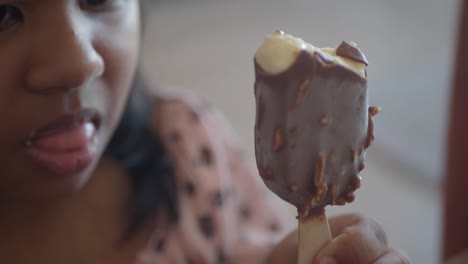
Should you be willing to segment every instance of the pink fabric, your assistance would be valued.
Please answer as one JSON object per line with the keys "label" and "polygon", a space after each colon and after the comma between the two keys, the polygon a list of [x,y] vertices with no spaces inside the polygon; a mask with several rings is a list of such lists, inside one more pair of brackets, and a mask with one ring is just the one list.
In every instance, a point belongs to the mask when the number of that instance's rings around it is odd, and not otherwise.
{"label": "pink fabric", "polygon": [[181,220],[179,224],[170,230],[160,230],[155,232],[150,242],[138,257],[136,264],[171,263],[261,263],[272,247],[284,234],[281,222],[274,210],[269,204],[265,194],[266,190],[257,173],[244,159],[238,141],[220,113],[195,97],[166,96],[159,99],[155,107],[152,128],[155,133],[162,138],[164,144],[174,163],[180,199]]}

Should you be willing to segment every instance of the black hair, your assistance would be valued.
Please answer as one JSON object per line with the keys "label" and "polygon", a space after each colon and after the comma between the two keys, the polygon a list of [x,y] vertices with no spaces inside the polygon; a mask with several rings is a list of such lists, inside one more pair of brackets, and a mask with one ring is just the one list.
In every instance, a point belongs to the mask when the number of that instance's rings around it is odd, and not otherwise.
{"label": "black hair", "polygon": [[106,154],[118,161],[128,172],[131,178],[132,185],[132,194],[129,206],[129,212],[130,222],[124,240],[131,239],[147,221],[160,212],[165,211],[168,215],[169,223],[175,223],[178,218],[177,193],[173,167],[159,137],[149,127],[153,109],[156,102],[148,94],[142,76],[137,71],[127,103],[121,120],[106,150]]}

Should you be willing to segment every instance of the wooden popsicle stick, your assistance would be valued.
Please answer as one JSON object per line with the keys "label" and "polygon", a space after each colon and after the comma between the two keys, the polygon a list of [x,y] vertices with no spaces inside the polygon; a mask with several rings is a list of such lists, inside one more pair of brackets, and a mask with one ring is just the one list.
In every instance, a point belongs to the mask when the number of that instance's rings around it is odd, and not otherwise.
{"label": "wooden popsicle stick", "polygon": [[327,243],[332,239],[331,233],[327,217],[326,218],[325,210],[323,210],[319,213],[308,216],[304,219],[299,218],[298,223],[299,227],[298,234],[299,238],[298,257],[298,264],[311,264],[313,259],[319,250]]}

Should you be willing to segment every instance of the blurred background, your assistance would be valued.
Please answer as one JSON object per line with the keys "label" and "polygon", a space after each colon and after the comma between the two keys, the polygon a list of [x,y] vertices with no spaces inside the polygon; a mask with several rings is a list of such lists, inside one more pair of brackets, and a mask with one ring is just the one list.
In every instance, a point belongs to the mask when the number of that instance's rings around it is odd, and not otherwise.
{"label": "blurred background", "polygon": [[[415,263],[439,263],[441,252],[442,225],[441,191],[445,158],[445,149],[451,82],[458,17],[459,0],[394,0],[390,1],[356,0],[313,1],[309,0],[158,0],[151,15],[145,38],[144,70],[154,87],[188,89],[205,98],[223,111],[239,135],[254,167],[253,130],[255,111],[253,91],[253,57],[264,36],[278,29],[300,37],[317,46],[336,46],[343,40],[354,40],[369,59],[368,80],[370,104],[382,106],[384,111],[376,117],[376,142],[368,153],[366,170],[362,174],[363,186],[357,193],[357,199],[353,204],[342,207],[333,207],[328,210],[331,215],[352,211],[361,212],[378,221],[386,230],[393,245],[406,251]],[[272,200],[279,206],[288,211],[290,228],[295,227],[295,210],[272,195]]]}

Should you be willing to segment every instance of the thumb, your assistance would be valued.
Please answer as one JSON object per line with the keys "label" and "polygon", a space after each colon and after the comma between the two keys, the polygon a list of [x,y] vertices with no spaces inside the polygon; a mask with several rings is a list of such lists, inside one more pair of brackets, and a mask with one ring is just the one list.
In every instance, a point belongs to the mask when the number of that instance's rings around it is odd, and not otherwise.
{"label": "thumb", "polygon": [[382,228],[376,223],[370,220],[366,221],[363,221],[356,225],[345,228],[342,233],[337,236],[320,250],[317,254],[315,259],[316,263],[347,263],[349,264],[370,263],[376,259],[386,251],[388,247],[386,235]]}

